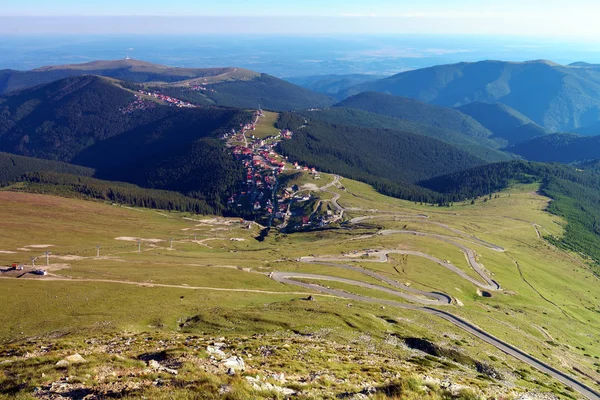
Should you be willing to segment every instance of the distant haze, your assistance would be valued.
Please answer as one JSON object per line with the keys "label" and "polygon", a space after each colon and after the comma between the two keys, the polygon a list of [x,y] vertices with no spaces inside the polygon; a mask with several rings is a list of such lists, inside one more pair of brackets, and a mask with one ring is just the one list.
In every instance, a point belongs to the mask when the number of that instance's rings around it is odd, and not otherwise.
{"label": "distant haze", "polygon": [[101,15],[67,16],[43,15],[9,16],[0,12],[0,34],[198,34],[363,34],[470,34],[523,35],[543,37],[578,37],[596,41],[600,31],[600,25],[595,22],[595,15],[600,14],[599,8],[597,13],[591,12],[583,15],[570,13],[562,14],[549,14],[541,12],[536,14],[473,12],[452,12],[384,14],[372,16],[350,13],[341,13],[334,16],[304,15],[292,16],[273,16],[269,15],[237,16],[105,16]]}
{"label": "distant haze", "polygon": [[234,66],[284,77],[337,74],[368,74],[389,75],[408,70],[443,64],[491,59],[518,61],[545,59],[564,64],[580,61],[600,64],[600,45],[581,40],[556,40],[530,37],[451,35],[244,35],[237,34],[223,35],[177,35],[173,34],[137,35],[0,35],[0,69],[6,68],[26,70],[48,65],[57,65],[87,62],[97,60],[110,60],[123,59],[128,55],[132,58],[165,65],[185,67],[217,67]]}
{"label": "distant haze", "polygon": [[[310,33],[371,33],[490,34],[549,36],[553,37],[586,36],[593,40],[600,32],[597,17],[600,13],[600,3],[596,0],[439,0],[374,0],[367,2],[363,0],[227,0],[223,1],[173,0],[168,2],[157,0],[51,0],[3,0],[0,16],[14,17],[10,20],[0,21],[1,33],[75,33],[79,34],[102,33],[285,33],[303,34]],[[16,16],[41,17],[36,19],[13,18]],[[60,18],[64,16],[77,18]]]}

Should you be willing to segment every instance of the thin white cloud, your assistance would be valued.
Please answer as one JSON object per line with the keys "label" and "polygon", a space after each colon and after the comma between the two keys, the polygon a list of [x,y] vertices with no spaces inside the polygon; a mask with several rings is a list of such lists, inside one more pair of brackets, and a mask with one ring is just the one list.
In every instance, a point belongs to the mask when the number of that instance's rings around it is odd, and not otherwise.
{"label": "thin white cloud", "polygon": [[[487,18],[491,19],[508,18],[543,18],[548,15],[541,13],[509,12],[483,11],[449,11],[447,12],[415,12],[389,13],[381,16],[383,17],[396,18],[420,18],[424,19],[428,18],[443,19],[467,19],[471,18],[476,19]],[[344,12],[339,15],[345,17],[376,17],[379,15],[375,13],[356,13]]]}

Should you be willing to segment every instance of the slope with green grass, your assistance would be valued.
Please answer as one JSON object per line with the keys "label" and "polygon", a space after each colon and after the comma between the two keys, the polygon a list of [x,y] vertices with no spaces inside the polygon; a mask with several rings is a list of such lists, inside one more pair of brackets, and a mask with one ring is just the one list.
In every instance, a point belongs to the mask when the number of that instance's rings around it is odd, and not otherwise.
{"label": "slope with green grass", "polygon": [[[598,362],[596,280],[577,256],[551,246],[537,236],[532,223],[560,238],[565,221],[544,211],[549,199],[535,193],[537,185],[515,185],[493,200],[461,203],[448,208],[426,206],[382,196],[367,185],[342,178],[343,189],[332,187],[351,216],[379,216],[370,222],[327,231],[269,235],[262,243],[255,240],[259,227],[248,229],[236,219],[205,218],[49,196],[0,192],[0,265],[29,260],[50,249],[50,276],[0,279],[3,312],[0,316],[0,396],[26,398],[33,393],[50,396],[63,389],[97,395],[118,392],[120,396],[159,398],[219,397],[227,389],[229,398],[278,398],[275,393],[255,389],[246,376],[300,392],[298,396],[334,399],[361,392],[367,383],[376,396],[411,396],[419,399],[542,396],[568,399],[576,395],[556,381],[443,320],[415,311],[326,296],[269,279],[268,272],[280,271],[338,275],[350,279],[368,279],[327,266],[313,265],[294,261],[305,255],[350,257],[353,251],[394,248],[424,252],[463,268],[467,262],[461,250],[430,237],[411,235],[376,235],[380,229],[411,230],[449,235],[477,252],[477,258],[504,288],[484,298],[467,282],[421,257],[391,257],[385,264],[356,261],[357,265],[422,290],[449,292],[455,303],[444,308],[593,387],[598,375],[594,364]],[[220,347],[228,356],[242,357],[247,369],[230,378],[223,363],[211,357],[209,347]],[[77,352],[88,361],[63,368],[55,363]],[[504,247],[504,253],[479,246],[471,236]],[[377,294],[346,285],[340,289],[377,298]],[[179,373],[153,370],[150,359]],[[446,381],[460,388],[451,396]],[[100,258],[94,252],[100,243]],[[409,218],[425,214],[430,218]]]}
{"label": "slope with green grass", "polygon": [[215,82],[225,80],[249,79],[259,74],[239,68],[181,68],[165,66],[132,59],[123,59],[121,60],[104,60],[78,64],[50,66],[43,67],[28,71],[4,70],[0,71],[0,94],[31,87],[70,77],[86,75],[98,75],[133,82],[143,83],[148,82],[160,82],[169,83],[197,79]]}
{"label": "slope with green grass", "polygon": [[550,235],[546,238],[555,244],[584,255],[594,261],[592,268],[596,274],[600,276],[600,173],[593,163],[585,170],[573,166],[515,161],[516,162],[492,164],[467,170],[421,182],[420,185],[430,190],[445,194],[456,200],[460,200],[482,196],[492,199],[492,194],[505,189],[515,182],[526,183],[540,182],[540,192],[552,199],[548,206],[547,210],[553,214],[563,218],[567,221],[564,237]]}

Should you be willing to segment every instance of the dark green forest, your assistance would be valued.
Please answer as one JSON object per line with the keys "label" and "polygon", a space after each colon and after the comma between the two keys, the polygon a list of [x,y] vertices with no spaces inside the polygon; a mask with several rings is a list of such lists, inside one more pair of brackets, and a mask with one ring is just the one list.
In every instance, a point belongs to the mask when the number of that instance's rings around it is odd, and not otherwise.
{"label": "dark green forest", "polygon": [[128,183],[101,180],[89,177],[71,175],[52,172],[36,172],[23,175],[18,181],[24,184],[15,186],[10,190],[42,194],[48,194],[76,198],[101,200],[124,205],[203,214],[212,214],[221,212],[222,210],[216,209],[202,200],[185,196],[176,192],[142,188]]}
{"label": "dark green forest", "polygon": [[[364,92],[348,98],[337,104],[336,107],[350,108],[357,109],[419,123],[443,128],[449,130],[460,133],[467,136],[477,138],[490,138],[493,136],[491,132],[471,117],[454,109],[439,106],[425,103],[409,98],[400,97],[382,93],[370,92]],[[495,145],[500,146],[501,142]]]}
{"label": "dark green forest", "polygon": [[572,163],[600,158],[600,136],[582,136],[575,134],[554,134],[547,135],[517,144],[507,150],[533,161]]}
{"label": "dark green forest", "polygon": [[511,145],[529,140],[536,137],[544,135],[548,133],[545,129],[517,111],[503,104],[497,103],[493,103],[473,102],[457,108],[461,112],[472,117],[493,133],[494,137],[498,137],[505,140]]}
{"label": "dark green forest", "polygon": [[30,172],[55,172],[83,176],[93,176],[95,171],[93,169],[55,161],[31,158],[5,153],[0,153],[0,186],[4,185],[13,181],[17,180],[23,175]]}
{"label": "dark green forest", "polygon": [[310,121],[318,121],[338,125],[348,125],[360,127],[389,129],[426,136],[452,144],[476,157],[488,162],[508,161],[514,157],[498,149],[499,145],[491,139],[480,137],[473,137],[451,129],[444,125],[440,126],[403,119],[352,108],[334,107],[310,111],[301,112],[302,116]]}
{"label": "dark green forest", "polygon": [[443,174],[449,171],[457,171],[485,163],[481,160],[446,143],[427,137],[399,131],[312,122],[301,128],[305,120],[295,113],[284,113],[278,122],[280,129],[292,129],[295,133],[291,140],[281,142],[279,146],[281,152],[293,161],[297,160],[325,172],[335,173],[371,184],[383,193],[397,197],[420,201],[437,202],[440,196],[413,185],[415,182]]}

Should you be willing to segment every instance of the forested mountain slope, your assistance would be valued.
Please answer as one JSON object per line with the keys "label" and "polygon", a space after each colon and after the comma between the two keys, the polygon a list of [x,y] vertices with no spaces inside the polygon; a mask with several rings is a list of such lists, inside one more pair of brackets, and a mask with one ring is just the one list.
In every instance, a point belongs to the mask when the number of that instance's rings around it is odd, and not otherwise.
{"label": "forested mountain slope", "polygon": [[53,172],[83,176],[93,176],[95,171],[93,169],[84,167],[50,160],[46,160],[20,156],[0,152],[0,186],[11,182],[27,173],[38,172]]}
{"label": "forested mountain slope", "polygon": [[331,124],[347,125],[361,127],[390,129],[430,137],[452,144],[476,157],[489,162],[494,162],[510,160],[512,156],[498,149],[498,143],[491,139],[468,136],[454,130],[449,129],[445,126],[439,126],[397,118],[353,108],[335,107],[302,112],[301,114],[309,121],[319,121]]}
{"label": "forested mountain slope", "polygon": [[336,105],[338,107],[358,109],[374,113],[441,128],[460,133],[466,136],[481,139],[488,139],[494,135],[478,122],[469,116],[454,109],[428,104],[409,98],[400,97],[382,93],[370,92],[364,92],[346,99]]}
{"label": "forested mountain slope", "polygon": [[195,90],[183,85],[155,86],[152,89],[193,103],[231,107],[256,109],[260,108],[277,111],[287,111],[330,106],[335,103],[334,99],[323,94],[311,91],[267,74],[260,74],[252,79],[235,81],[227,81],[216,83],[206,86],[207,90]]}
{"label": "forested mountain slope", "polygon": [[472,117],[493,133],[494,137],[500,138],[505,140],[511,145],[529,140],[533,138],[547,134],[546,130],[519,112],[503,104],[497,103],[493,104],[480,102],[475,102],[456,108],[461,112]]}
{"label": "forested mountain slope", "polygon": [[351,87],[359,84],[385,78],[383,75],[363,74],[334,75],[324,75],[297,77],[283,78],[287,81],[313,91],[326,94],[335,98],[344,99],[339,97],[339,94]]}
{"label": "forested mountain slope", "polygon": [[429,103],[450,107],[455,107],[478,101],[490,103],[500,102],[518,111],[551,132],[566,131],[594,124],[600,120],[600,68],[593,65],[581,65],[565,66],[541,60],[520,63],[499,61],[487,61],[436,66],[402,73],[377,81],[358,85],[347,90],[345,94],[349,96],[366,91],[374,91],[412,98]]}
{"label": "forested mountain slope", "polygon": [[216,137],[252,120],[250,113],[242,110],[215,108],[180,108],[158,104],[150,100],[144,100],[109,79],[92,76],[69,78],[5,96],[0,98],[0,149],[18,154],[69,162],[95,169],[95,176],[116,181],[126,181],[150,188],[176,190],[207,201],[216,209],[222,209],[224,199],[234,188],[242,176],[241,168]]}
{"label": "forested mountain slope", "polygon": [[[370,183],[384,193],[400,197],[410,197],[409,193],[423,190],[411,186],[413,182],[483,164],[484,161],[442,141],[411,133],[392,130],[328,124],[323,122],[310,122],[304,126],[304,119],[296,114],[287,113],[282,115],[278,123],[282,129],[292,129],[295,133],[291,140],[281,142],[279,147],[281,152],[292,160],[297,160],[326,172],[338,173],[344,176]],[[422,195],[423,200],[428,195]]]}
{"label": "forested mountain slope", "polygon": [[569,163],[600,158],[600,136],[582,136],[575,134],[553,134],[532,139],[509,148],[510,151],[532,161]]}

